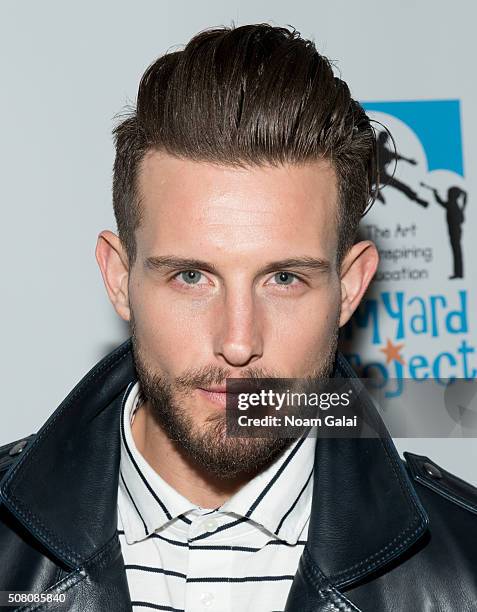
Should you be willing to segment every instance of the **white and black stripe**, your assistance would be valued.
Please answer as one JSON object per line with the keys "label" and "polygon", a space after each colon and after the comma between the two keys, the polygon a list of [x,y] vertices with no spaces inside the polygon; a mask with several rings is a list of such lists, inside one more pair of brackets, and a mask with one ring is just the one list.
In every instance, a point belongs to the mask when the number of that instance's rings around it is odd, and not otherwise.
{"label": "white and black stripe", "polygon": [[280,458],[258,477],[253,479],[219,508],[205,509],[195,506],[166,483],[148,464],[135,446],[131,431],[131,420],[137,407],[139,384],[134,382],[128,389],[123,400],[121,419],[121,456],[118,498],[118,531],[134,610],[163,610],[177,612],[208,610],[219,612],[255,610],[283,610],[306,541],[311,504],[315,439],[311,436],[297,441]]}

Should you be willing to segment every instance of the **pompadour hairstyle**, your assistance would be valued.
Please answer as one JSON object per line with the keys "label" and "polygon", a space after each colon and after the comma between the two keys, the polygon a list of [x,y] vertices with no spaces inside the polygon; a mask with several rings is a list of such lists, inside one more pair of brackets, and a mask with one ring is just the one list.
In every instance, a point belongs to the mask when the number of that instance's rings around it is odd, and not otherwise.
{"label": "pompadour hairstyle", "polygon": [[136,109],[114,129],[116,152],[113,176],[113,206],[120,237],[132,266],[136,257],[135,231],[141,223],[141,207],[138,178],[141,162],[148,150],[161,150],[180,158],[234,166],[297,164],[323,159],[331,161],[337,175],[339,199],[337,210],[338,245],[336,260],[337,266],[355,241],[360,219],[375,196],[374,191],[377,184],[376,135],[368,117],[359,103],[353,100],[346,82],[335,76],[330,61],[318,52],[313,42],[305,39],[295,30],[262,23],[237,27],[219,27],[200,32],[180,51],[167,53],[159,58],[146,70],[140,82]]}

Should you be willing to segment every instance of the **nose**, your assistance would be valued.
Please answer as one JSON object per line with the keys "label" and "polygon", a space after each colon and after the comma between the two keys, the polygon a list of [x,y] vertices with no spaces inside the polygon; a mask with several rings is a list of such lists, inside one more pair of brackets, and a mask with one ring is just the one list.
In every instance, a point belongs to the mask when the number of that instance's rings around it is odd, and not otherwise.
{"label": "nose", "polygon": [[217,317],[215,326],[217,330],[214,351],[216,356],[230,366],[241,367],[249,365],[261,357],[263,353],[263,339],[261,325],[260,307],[252,291],[246,291],[237,287],[226,291]]}

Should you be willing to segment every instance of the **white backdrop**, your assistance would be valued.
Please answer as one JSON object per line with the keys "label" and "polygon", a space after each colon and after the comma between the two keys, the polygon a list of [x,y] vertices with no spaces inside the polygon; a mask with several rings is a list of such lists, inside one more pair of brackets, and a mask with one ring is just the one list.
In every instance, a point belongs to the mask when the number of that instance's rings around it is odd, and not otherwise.
{"label": "white backdrop", "polygon": [[[0,445],[36,431],[75,383],[102,356],[127,336],[127,331],[111,310],[94,257],[95,238],[102,228],[114,229],[110,190],[113,150],[111,132],[115,116],[126,103],[134,101],[140,75],[155,57],[176,46],[185,44],[196,31],[212,26],[266,21],[276,25],[290,24],[316,41],[318,49],[334,60],[355,97],[363,101],[381,101],[458,99],[461,104],[464,158],[470,211],[475,187],[477,85],[475,81],[475,25],[477,13],[473,2],[438,0],[404,1],[362,0],[358,2],[312,0],[210,1],[203,3],[163,0],[65,2],[61,0],[3,0],[0,6],[1,126],[0,148],[2,232],[1,248],[3,337],[1,359],[3,394]],[[397,440],[398,448],[426,455],[477,485],[477,440]],[[475,213],[466,223],[464,243],[468,271],[465,282],[474,282],[469,242],[476,220]],[[475,292],[468,307],[475,313]]]}

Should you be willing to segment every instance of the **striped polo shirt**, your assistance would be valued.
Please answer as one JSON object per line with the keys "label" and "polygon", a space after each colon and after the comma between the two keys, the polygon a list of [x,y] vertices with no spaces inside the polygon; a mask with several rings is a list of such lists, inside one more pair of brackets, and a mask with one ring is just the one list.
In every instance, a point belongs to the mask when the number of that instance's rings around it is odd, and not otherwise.
{"label": "striped polo shirt", "polygon": [[310,436],[298,440],[269,467],[250,481],[218,508],[202,508],[192,503],[164,481],[139,452],[132,436],[131,425],[139,401],[139,382],[128,386],[122,405],[120,473],[118,496],[118,531],[132,603],[133,610],[241,612],[247,611],[266,612],[283,610],[306,541],[311,507],[315,438]]}

